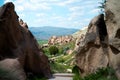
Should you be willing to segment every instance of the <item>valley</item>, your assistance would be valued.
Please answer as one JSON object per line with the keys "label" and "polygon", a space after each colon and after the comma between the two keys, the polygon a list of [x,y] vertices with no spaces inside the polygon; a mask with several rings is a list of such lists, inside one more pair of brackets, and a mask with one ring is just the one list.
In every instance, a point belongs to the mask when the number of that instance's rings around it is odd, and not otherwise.
{"label": "valley", "polygon": [[[87,17],[94,12],[95,13],[96,11],[89,12],[85,5],[82,9],[78,4],[75,8],[71,3],[75,0],[68,0],[61,4],[56,4],[56,0],[49,0],[55,3],[50,3],[55,6],[51,6],[50,9],[50,5],[47,0],[46,3],[43,3],[44,7],[36,4],[39,2],[35,2],[30,0],[30,2],[36,5],[32,8],[28,3],[25,4],[26,8],[22,8],[22,6],[16,6],[16,4],[19,4],[24,1],[15,2],[11,0],[11,2],[6,2],[9,0],[5,0],[5,3],[0,8],[0,80],[63,80],[116,80],[120,80],[120,11],[120,0],[101,0],[99,8],[100,12],[97,16],[93,17],[87,26],[80,30],[78,29],[73,29],[80,25],[87,24],[84,22],[90,20],[88,19],[82,22],[79,18],[83,19],[82,17],[86,18]],[[39,24],[42,25],[48,23],[52,25],[53,22],[55,24],[53,25],[60,24],[56,26],[30,27],[27,23],[23,21],[17,13],[16,7],[19,11],[19,9],[23,11],[28,7],[29,7],[26,12],[30,12],[29,17],[28,22],[33,22],[35,26]],[[47,14],[42,14],[44,13],[34,15],[34,21],[32,16],[31,15],[30,9],[38,10],[35,6],[44,9]],[[84,14],[80,14],[73,13],[79,10],[83,9],[87,10],[87,15],[83,16]],[[56,8],[54,13],[50,14],[49,9],[51,12],[52,8]],[[72,15],[64,14],[72,11]],[[58,14],[63,16],[61,17],[56,15]],[[65,25],[62,27],[57,27],[61,25]],[[77,22],[77,20],[78,19],[81,21]],[[42,23],[38,22],[42,20]],[[46,20],[45,16],[48,17]],[[70,5],[66,7],[65,5]],[[24,16],[23,20],[25,18],[25,14]],[[61,12],[61,8],[63,11]],[[32,14],[35,12],[34,10]],[[64,11],[68,11],[66,12],[64,13]],[[38,9],[41,11],[43,10]],[[48,15],[47,10],[49,13]],[[41,0],[39,1],[45,1]],[[91,2],[86,3],[92,3]],[[67,28],[62,28],[65,27]]]}

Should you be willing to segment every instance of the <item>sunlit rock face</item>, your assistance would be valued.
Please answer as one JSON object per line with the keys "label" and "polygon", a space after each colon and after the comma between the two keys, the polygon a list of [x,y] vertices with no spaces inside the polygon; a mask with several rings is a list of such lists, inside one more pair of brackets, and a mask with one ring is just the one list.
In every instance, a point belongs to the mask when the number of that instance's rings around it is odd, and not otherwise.
{"label": "sunlit rock face", "polygon": [[32,34],[29,30],[27,24],[23,22],[24,21],[18,19],[19,17],[16,13],[14,8],[15,8],[13,3],[9,2],[0,7],[0,60],[3,60],[9,58],[13,59],[14,58],[18,58],[19,61],[21,65],[27,74],[28,71],[34,74],[42,75],[48,78],[52,76],[51,75],[50,66],[49,65],[47,56],[45,56],[42,50],[39,46],[36,40]]}
{"label": "sunlit rock face", "polygon": [[83,40],[79,42],[82,43],[79,46],[76,57],[76,62],[83,76],[96,71],[97,69],[101,67],[105,67],[109,66],[113,68],[116,72],[116,74],[119,80],[120,80],[120,4],[119,6],[120,2],[119,0],[107,0],[105,7],[105,16],[102,14],[98,16],[91,20],[90,24],[89,24],[87,32]]}
{"label": "sunlit rock face", "polygon": [[71,35],[67,35],[65,36],[53,36],[48,40],[48,44],[51,45],[59,44],[60,45],[67,43],[71,43],[69,42],[74,41],[74,39]]}
{"label": "sunlit rock face", "polygon": [[120,80],[120,1],[118,0],[107,0],[105,10],[106,18],[105,16],[106,20],[107,30],[108,31],[109,39],[109,44],[111,45],[111,49],[109,54],[110,60],[110,64],[116,71],[117,76],[119,79]]}
{"label": "sunlit rock face", "polygon": [[108,56],[107,58],[108,52],[108,37],[105,23],[104,19],[104,15],[102,14],[98,16],[91,20],[90,24],[89,24],[87,32],[84,38],[83,40],[82,38],[81,45],[80,43],[79,48],[77,52],[76,58],[76,62],[78,66],[80,69],[82,76],[84,76],[91,73],[95,72],[98,68],[107,67],[108,63]]}

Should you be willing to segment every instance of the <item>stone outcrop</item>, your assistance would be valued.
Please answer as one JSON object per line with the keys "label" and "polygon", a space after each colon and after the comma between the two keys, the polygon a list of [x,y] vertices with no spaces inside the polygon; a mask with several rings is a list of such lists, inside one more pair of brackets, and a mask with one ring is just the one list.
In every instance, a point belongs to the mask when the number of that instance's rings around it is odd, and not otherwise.
{"label": "stone outcrop", "polygon": [[105,11],[106,17],[106,21],[107,29],[109,37],[109,43],[111,47],[111,49],[109,53],[110,63],[111,66],[116,70],[116,74],[119,79],[120,80],[120,4],[119,6],[120,2],[119,0],[108,0],[106,3]]}
{"label": "stone outcrop", "polygon": [[25,71],[26,73],[30,72],[34,74],[41,75],[42,75],[48,78],[52,76],[51,75],[50,66],[49,65],[47,56],[45,55],[44,54],[42,50],[39,46],[36,40],[32,34],[29,30],[27,24],[23,22],[24,21],[18,19],[19,17],[14,10],[16,10],[13,8],[15,8],[13,3],[9,2],[10,3],[7,3],[1,7],[0,8],[0,60],[3,60],[8,58],[12,59],[14,58],[18,58],[18,60],[22,67]]}
{"label": "stone outcrop", "polygon": [[0,61],[0,70],[4,72],[1,72],[1,74],[5,74],[0,76],[0,80],[26,80],[26,76],[24,71],[21,65],[17,59],[7,59]]}
{"label": "stone outcrop", "polygon": [[77,64],[80,69],[82,76],[83,76],[96,71],[98,68],[107,67],[108,63],[108,60],[107,55],[109,54],[105,53],[108,51],[106,50],[108,47],[108,37],[105,23],[104,19],[104,15],[102,14],[98,16],[93,19],[92,20],[89,25],[88,28],[87,32],[84,38],[81,42],[77,52],[76,59]]}
{"label": "stone outcrop", "polygon": [[59,44],[60,45],[67,43],[68,43],[74,40],[75,39],[71,36],[70,35],[66,36],[53,36],[48,40],[48,44],[51,45]]}
{"label": "stone outcrop", "polygon": [[71,35],[76,39],[75,44],[75,46],[74,51],[78,51],[79,47],[81,44],[81,43],[83,40],[87,31],[87,27],[83,28],[83,29],[78,31]]}
{"label": "stone outcrop", "polygon": [[78,51],[79,50],[79,46],[82,45],[82,42],[85,37],[85,34],[81,34],[80,37],[79,37],[76,39],[74,51]]}
{"label": "stone outcrop", "polygon": [[[93,19],[92,20],[89,25],[88,28],[87,32],[84,38],[82,39],[80,39],[80,44],[77,51],[76,60],[77,65],[80,69],[81,73],[83,76],[88,74],[91,73],[95,72],[98,68],[110,66],[111,67],[114,69],[119,80],[120,80],[120,11],[120,4],[119,0],[107,0],[105,8],[105,16],[102,14],[98,16]],[[105,17],[105,21],[104,19]]]}

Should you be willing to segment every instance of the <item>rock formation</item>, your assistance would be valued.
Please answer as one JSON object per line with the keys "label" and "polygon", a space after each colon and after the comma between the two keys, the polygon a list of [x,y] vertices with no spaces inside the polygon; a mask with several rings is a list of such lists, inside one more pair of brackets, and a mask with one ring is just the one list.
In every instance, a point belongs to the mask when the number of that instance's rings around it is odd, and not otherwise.
{"label": "rock formation", "polygon": [[83,40],[87,31],[87,27],[83,28],[83,29],[78,31],[73,34],[72,33],[73,38],[75,38],[76,39],[74,51],[78,51],[79,47],[81,44],[81,43]]}
{"label": "rock formation", "polygon": [[[106,50],[108,47],[108,38],[107,34],[106,27],[104,20],[104,15],[102,14],[98,16],[93,19],[92,20],[89,25],[88,28],[87,32],[84,39],[83,38],[79,47],[78,52],[76,56],[76,60],[77,64],[78,65],[83,76],[96,71],[98,68],[107,67],[108,63],[107,53],[106,53],[107,51]],[[102,30],[102,34],[101,32]]]}
{"label": "rock formation", "polygon": [[116,71],[117,76],[119,79],[120,80],[120,4],[119,6],[120,2],[119,0],[108,0],[106,3],[105,11],[106,15],[106,21],[107,29],[109,37],[109,42],[111,49],[109,53],[110,62],[110,66],[112,66]]}
{"label": "rock formation", "polygon": [[18,58],[18,60],[22,67],[26,73],[30,72],[34,74],[41,75],[42,75],[48,78],[52,76],[51,75],[50,66],[49,65],[47,56],[45,56],[42,50],[39,46],[36,40],[32,34],[28,29],[28,28],[27,24],[23,22],[23,21],[18,19],[19,17],[14,10],[16,10],[13,8],[15,8],[13,3],[9,2],[10,3],[7,3],[1,7],[0,8],[0,60],[3,60],[9,58],[11,59]]}
{"label": "rock formation", "polygon": [[66,36],[53,36],[49,39],[48,44],[51,45],[59,44],[60,45],[67,43],[68,43],[74,40],[74,38],[72,36],[68,35]]}
{"label": "rock formation", "polygon": [[79,37],[76,39],[74,51],[78,51],[79,50],[79,46],[82,45],[82,42],[85,37],[85,34],[81,34],[80,37]]}
{"label": "rock formation", "polygon": [[[81,73],[83,76],[96,71],[98,68],[110,66],[111,67],[116,71],[116,74],[119,80],[120,80],[120,11],[120,4],[119,0],[107,0],[105,8],[105,16],[102,14],[94,18],[90,23],[88,27],[87,34],[86,32],[85,38],[80,41],[81,44],[79,46],[78,51],[77,49],[76,62],[77,64],[80,69]],[[103,19],[105,18],[105,20]]]}
{"label": "rock formation", "polygon": [[17,59],[7,59],[0,61],[0,70],[4,72],[0,73],[0,74],[4,74],[5,75],[0,75],[0,80],[26,80],[26,76],[24,71],[21,65]]}

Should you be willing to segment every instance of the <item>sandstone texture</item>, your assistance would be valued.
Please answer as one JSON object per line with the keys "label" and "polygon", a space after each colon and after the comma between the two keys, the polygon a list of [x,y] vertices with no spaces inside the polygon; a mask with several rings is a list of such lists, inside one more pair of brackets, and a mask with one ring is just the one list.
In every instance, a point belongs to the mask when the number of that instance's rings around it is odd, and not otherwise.
{"label": "sandstone texture", "polygon": [[98,68],[107,67],[108,63],[108,60],[106,50],[108,47],[108,38],[107,34],[106,27],[104,19],[104,15],[102,14],[98,16],[93,19],[92,20],[89,25],[88,28],[87,32],[84,38],[85,39],[82,39],[81,43],[78,49],[77,55],[76,56],[76,60],[77,64],[80,69],[81,72],[83,76],[96,71]]}
{"label": "sandstone texture", "polygon": [[48,44],[51,45],[59,44],[60,45],[67,43],[68,43],[74,40],[74,39],[71,35],[68,35],[64,36],[53,36],[48,40]]}
{"label": "sandstone texture", "polygon": [[[15,11],[15,7],[13,3],[9,2],[0,7],[0,61],[4,60],[8,58],[10,59],[14,59],[17,58],[21,66],[26,74],[29,72],[36,75],[42,75],[48,78],[51,77],[51,72],[50,67],[49,65],[47,56],[45,55],[44,54],[41,48],[38,44],[35,38],[29,30],[28,27],[28,25],[21,20],[19,22],[19,17]],[[6,64],[9,66],[11,66],[11,64]]]}
{"label": "sandstone texture", "polygon": [[108,66],[112,67],[115,71],[118,78],[120,80],[120,4],[119,6],[120,2],[119,0],[107,0],[105,7],[105,16],[102,14],[98,15],[98,16],[91,20],[90,24],[89,24],[87,32],[83,38],[78,41],[79,43],[78,49],[77,50],[76,61],[77,65],[80,69],[82,76],[84,76],[91,73],[95,72],[98,68],[104,67],[108,67]]}
{"label": "sandstone texture", "polygon": [[2,70],[4,71],[0,74],[5,74],[2,76],[0,76],[0,80],[26,80],[26,76],[24,71],[21,65],[17,59],[6,59],[1,61],[0,62],[0,70]]}
{"label": "sandstone texture", "polygon": [[106,3],[105,11],[106,17],[105,16],[106,20],[107,29],[109,37],[109,42],[111,49],[109,53],[110,63],[111,66],[116,70],[116,74],[119,79],[120,80],[120,1],[118,0],[108,0]]}

